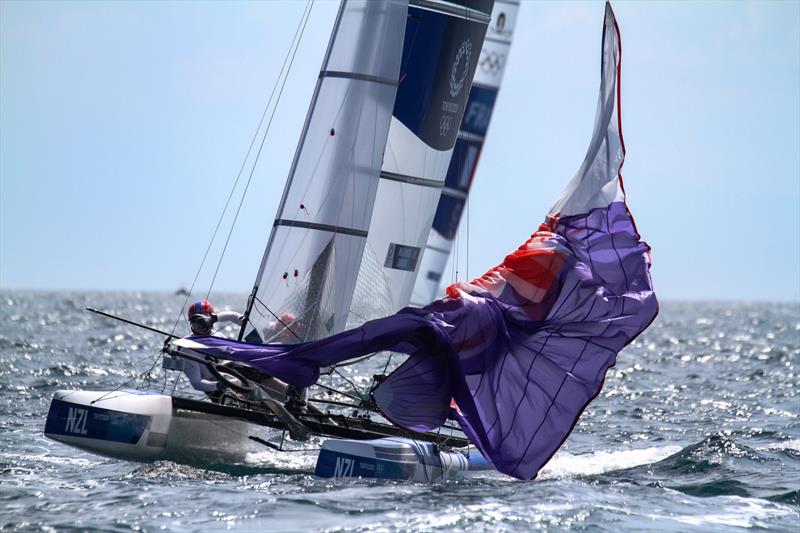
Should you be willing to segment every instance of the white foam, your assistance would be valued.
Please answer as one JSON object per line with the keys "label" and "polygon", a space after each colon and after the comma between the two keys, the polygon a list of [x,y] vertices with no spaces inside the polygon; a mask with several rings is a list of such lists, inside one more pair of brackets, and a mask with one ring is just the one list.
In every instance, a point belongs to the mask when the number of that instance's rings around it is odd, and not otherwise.
{"label": "white foam", "polygon": [[[638,449],[603,451],[574,455],[564,451],[558,452],[539,473],[538,479],[553,479],[593,475],[655,463],[681,451],[682,446],[672,445]],[[263,452],[248,454],[247,463],[253,466],[263,466],[302,472],[313,471],[319,450],[310,450],[306,452],[282,453],[269,450]],[[480,477],[486,476],[493,477],[494,471],[474,472]],[[800,441],[781,442],[780,446],[800,445]]]}
{"label": "white foam", "polygon": [[[707,510],[711,506],[715,512],[705,512],[697,514],[678,514],[672,513],[668,516],[655,514],[647,515],[651,518],[662,522],[673,520],[683,524],[699,527],[727,526],[741,528],[751,528],[762,522],[777,518],[791,517],[795,512],[792,508],[760,500],[735,496],[723,496],[709,499],[714,505],[703,502],[702,507]],[[687,512],[701,507],[696,501],[687,510]]]}
{"label": "white foam", "polygon": [[557,453],[545,466],[540,472],[538,479],[549,479],[600,474],[611,471],[624,469],[657,462],[676,453],[682,449],[680,446],[663,446],[629,450],[601,451],[584,454],[574,455],[562,451]]}
{"label": "white foam", "polygon": [[76,452],[82,454],[78,456],[70,457],[48,454],[21,454],[4,452],[0,456],[11,460],[16,459],[23,463],[40,464],[44,463],[58,465],[66,465],[84,467],[92,467],[105,460],[94,457],[93,458],[84,453]]}
{"label": "white foam", "polygon": [[273,468],[290,472],[313,472],[319,450],[314,448],[313,450],[303,451],[281,452],[269,450],[247,454],[245,462],[248,466],[259,467]]}
{"label": "white foam", "polygon": [[765,446],[758,447],[757,450],[784,450],[788,449],[796,452],[800,452],[800,439],[793,439],[791,440],[778,442],[769,444]]}

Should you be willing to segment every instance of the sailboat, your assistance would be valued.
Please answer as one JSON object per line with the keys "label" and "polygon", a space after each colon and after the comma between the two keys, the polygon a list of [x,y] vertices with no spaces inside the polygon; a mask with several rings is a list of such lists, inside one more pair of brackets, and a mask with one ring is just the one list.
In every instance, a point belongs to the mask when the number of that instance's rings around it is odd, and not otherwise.
{"label": "sailboat", "polygon": [[[448,168],[493,5],[492,1],[397,0],[378,2],[347,0],[340,8],[284,193],[247,307],[246,320],[236,340],[213,336],[167,337],[163,350],[165,367],[180,368],[180,361],[191,360],[207,365],[226,389],[214,402],[146,391],[57,391],[44,429],[48,437],[101,454],[137,460],[163,458],[230,463],[248,452],[284,448],[275,442],[275,430],[293,440],[324,437],[314,473],[327,477],[369,477],[420,480],[445,479],[468,471],[491,468],[522,479],[532,479],[570,433],[580,413],[597,394],[617,352],[644,330],[658,313],[649,273],[650,248],[640,239],[625,201],[620,171],[624,157],[619,108],[620,38],[613,12],[607,4],[603,30],[601,89],[593,135],[585,160],[536,232],[516,251],[482,277],[447,287],[447,296],[421,308],[404,307],[411,295]],[[375,375],[367,393],[339,403],[354,414],[333,413],[315,408],[312,399],[324,372],[387,352],[409,356],[389,375]],[[295,392],[281,401],[252,393],[260,387],[253,375],[270,375],[289,384]],[[368,293],[380,304],[358,302]],[[396,209],[398,197],[411,210]]]}

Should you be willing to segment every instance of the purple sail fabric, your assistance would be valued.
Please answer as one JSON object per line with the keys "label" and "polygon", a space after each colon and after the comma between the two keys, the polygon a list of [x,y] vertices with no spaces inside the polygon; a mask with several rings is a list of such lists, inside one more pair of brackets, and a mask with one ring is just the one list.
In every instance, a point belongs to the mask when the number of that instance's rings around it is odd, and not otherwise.
{"label": "purple sail fabric", "polygon": [[457,419],[465,433],[498,470],[521,479],[533,479],[571,431],[584,408],[600,392],[607,369],[615,363],[617,353],[649,325],[659,310],[649,275],[650,249],[640,239],[627,206],[620,173],[625,152],[621,134],[619,108],[620,40],[612,9],[606,4],[601,85],[594,131],[586,158],[538,230],[524,244],[479,279],[449,286],[446,297],[423,308],[406,308],[396,314],[325,339],[297,345],[254,345],[210,337],[197,338],[207,354],[248,362],[267,373],[300,387],[316,383],[320,368],[382,350],[407,353],[409,358],[374,391],[375,399],[383,414],[395,424],[417,431],[429,431],[443,424],[448,417]]}

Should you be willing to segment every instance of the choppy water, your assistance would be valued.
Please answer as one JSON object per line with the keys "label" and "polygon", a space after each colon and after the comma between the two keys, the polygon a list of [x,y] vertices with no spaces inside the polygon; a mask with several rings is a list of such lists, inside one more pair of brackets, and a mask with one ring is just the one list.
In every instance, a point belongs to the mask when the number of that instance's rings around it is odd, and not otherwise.
{"label": "choppy water", "polygon": [[[729,531],[745,528],[796,531],[800,528],[800,308],[797,304],[665,303],[655,324],[621,354],[599,397],[587,409],[567,443],[533,482],[522,482],[493,473],[433,484],[363,480],[335,481],[313,477],[314,453],[266,454],[260,459],[270,467],[236,472],[210,471],[167,462],[139,464],[101,458],[43,438],[42,430],[52,392],[62,388],[101,389],[120,385],[150,367],[162,340],[156,335],[93,315],[83,310],[87,304],[170,329],[182,298],[161,294],[2,292],[0,301],[0,530],[269,530],[284,531],[531,530],[535,529],[611,531],[632,530]],[[216,297],[217,304],[241,305],[245,297]]]}

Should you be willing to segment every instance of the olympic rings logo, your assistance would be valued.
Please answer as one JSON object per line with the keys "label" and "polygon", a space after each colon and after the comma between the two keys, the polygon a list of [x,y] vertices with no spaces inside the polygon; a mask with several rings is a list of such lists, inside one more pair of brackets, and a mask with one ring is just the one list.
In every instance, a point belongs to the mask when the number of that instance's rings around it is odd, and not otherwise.
{"label": "olympic rings logo", "polygon": [[479,65],[484,72],[496,75],[503,70],[505,62],[505,55],[500,53],[482,51],[480,60],[479,61]]}

